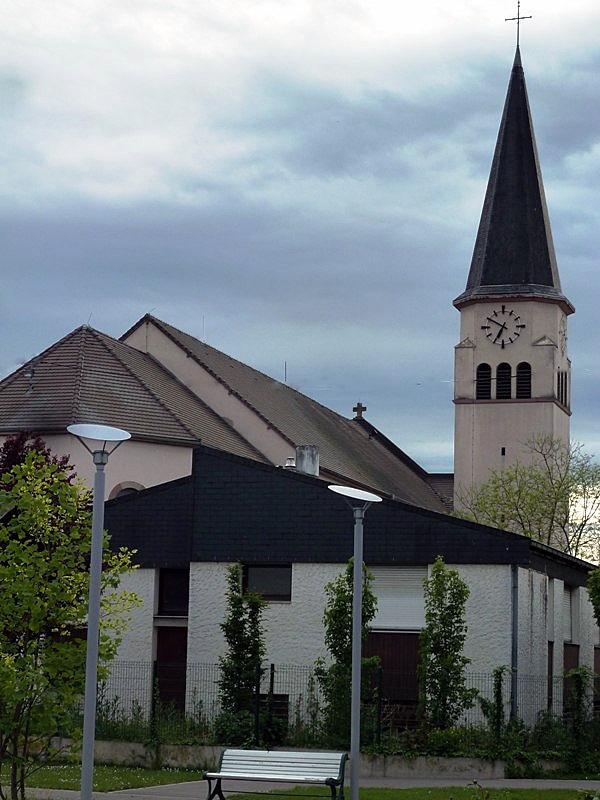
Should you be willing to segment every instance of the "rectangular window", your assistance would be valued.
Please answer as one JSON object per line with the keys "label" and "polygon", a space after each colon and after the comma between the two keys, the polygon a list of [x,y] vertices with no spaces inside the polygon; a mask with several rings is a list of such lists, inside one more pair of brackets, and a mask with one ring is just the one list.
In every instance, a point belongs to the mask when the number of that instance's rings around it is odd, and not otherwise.
{"label": "rectangular window", "polygon": [[243,591],[261,594],[265,600],[274,601],[291,601],[292,583],[292,565],[243,565]]}
{"label": "rectangular window", "polygon": [[189,594],[189,570],[185,569],[160,569],[159,574],[158,615],[163,616],[188,616]]}

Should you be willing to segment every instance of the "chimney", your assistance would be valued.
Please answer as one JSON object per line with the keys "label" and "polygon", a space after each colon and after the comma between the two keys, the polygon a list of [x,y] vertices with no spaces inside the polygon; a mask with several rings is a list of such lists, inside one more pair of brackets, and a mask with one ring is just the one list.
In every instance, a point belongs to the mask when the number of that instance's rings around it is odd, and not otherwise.
{"label": "chimney", "polygon": [[311,475],[319,477],[319,448],[315,445],[305,445],[296,447],[296,459],[295,457],[296,470],[300,473]]}

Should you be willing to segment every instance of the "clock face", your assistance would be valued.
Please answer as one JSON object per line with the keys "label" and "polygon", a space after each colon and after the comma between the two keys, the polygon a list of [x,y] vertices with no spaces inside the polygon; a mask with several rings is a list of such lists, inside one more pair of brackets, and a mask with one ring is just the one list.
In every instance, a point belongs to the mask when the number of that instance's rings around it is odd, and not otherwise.
{"label": "clock face", "polygon": [[491,342],[504,348],[515,341],[526,326],[516,312],[505,305],[501,305],[500,307],[493,309],[485,319],[481,327],[487,337]]}

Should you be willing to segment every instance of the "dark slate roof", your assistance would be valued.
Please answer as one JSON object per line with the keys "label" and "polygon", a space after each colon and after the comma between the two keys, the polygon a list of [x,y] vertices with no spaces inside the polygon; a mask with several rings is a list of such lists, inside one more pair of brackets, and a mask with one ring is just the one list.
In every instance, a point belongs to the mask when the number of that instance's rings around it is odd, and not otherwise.
{"label": "dark slate roof", "polygon": [[92,422],[117,426],[130,431],[134,439],[193,446],[200,442],[257,460],[264,460],[262,455],[152,357],[88,326],[82,325],[0,382],[0,433],[5,434],[25,430],[48,434],[64,432],[70,423]]}
{"label": "dark slate roof", "polygon": [[506,296],[534,296],[561,303],[568,314],[574,309],[562,293],[551,232],[542,179],[519,48],[517,47],[505,103],[466,289],[453,303],[458,307],[478,299]]}
{"label": "dark slate roof", "polygon": [[[329,492],[323,481],[201,446],[195,449],[191,476],[107,502],[105,520],[113,547],[127,546],[137,549],[136,561],[143,567],[186,567],[190,561],[264,563],[344,563],[353,553],[353,515],[344,498]],[[367,565],[430,565],[440,554],[448,564],[506,564],[532,568],[575,586],[585,586],[592,565],[519,535],[389,499],[371,506],[366,513],[364,528],[364,555]]]}
{"label": "dark slate roof", "polygon": [[318,445],[322,477],[349,482],[401,499],[419,506],[439,511],[445,511],[444,503],[427,482],[427,473],[372,426],[343,417],[289,386],[278,381],[229,356],[168,324],[150,315],[146,315],[121,338],[126,339],[130,332],[143,324],[154,324],[191,357],[289,442],[291,448],[302,445]]}

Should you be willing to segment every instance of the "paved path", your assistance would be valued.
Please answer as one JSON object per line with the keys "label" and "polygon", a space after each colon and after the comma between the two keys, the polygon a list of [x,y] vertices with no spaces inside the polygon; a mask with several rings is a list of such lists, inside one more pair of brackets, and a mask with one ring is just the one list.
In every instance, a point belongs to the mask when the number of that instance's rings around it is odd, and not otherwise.
{"label": "paved path", "polygon": [[[207,781],[191,781],[189,782],[164,785],[104,793],[94,792],[93,796],[94,800],[205,800],[207,793]],[[517,779],[478,779],[478,783],[484,788],[522,788],[590,790],[594,789],[600,791],[600,780],[593,781],[579,780]],[[424,787],[439,788],[468,785],[468,781],[463,778],[361,778],[361,787],[402,788]],[[79,791],[50,789],[29,789],[26,796],[35,800],[79,800]],[[231,793],[236,789],[240,791],[267,791],[271,789],[281,789],[282,783],[250,782],[236,781],[228,784],[224,782],[225,791]]]}

